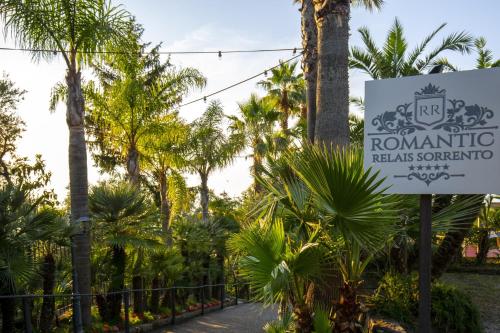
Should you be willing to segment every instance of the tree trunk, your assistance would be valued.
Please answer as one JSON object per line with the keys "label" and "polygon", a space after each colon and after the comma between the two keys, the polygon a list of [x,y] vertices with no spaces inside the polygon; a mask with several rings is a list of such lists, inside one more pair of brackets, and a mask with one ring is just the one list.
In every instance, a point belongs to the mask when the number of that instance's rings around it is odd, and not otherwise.
{"label": "tree trunk", "polygon": [[139,153],[136,148],[135,145],[131,145],[128,150],[126,160],[128,177],[130,182],[135,185],[139,185],[139,172],[140,174],[139,165]]}
{"label": "tree trunk", "polygon": [[281,102],[281,128],[283,132],[283,133],[287,134],[288,132],[288,125],[289,111],[289,107],[288,94],[286,90],[283,92],[283,96]]}
{"label": "tree trunk", "polygon": [[[444,194],[438,194],[433,197],[432,210],[432,214],[437,214],[443,209],[447,207],[451,204],[454,195]],[[419,249],[416,245],[413,250],[408,257],[407,262],[408,272],[410,272],[414,266],[415,268],[419,260]],[[418,241],[415,243],[418,244]]]}
{"label": "tree trunk", "polygon": [[143,291],[140,289],[143,289],[142,277],[139,275],[137,275],[132,277],[132,288],[134,289],[133,294],[133,308],[135,313],[137,314],[141,314],[144,312],[143,295]]}
{"label": "tree trunk", "polygon": [[477,198],[481,203],[477,205],[475,211],[469,216],[461,221],[460,220],[461,229],[448,232],[436,251],[433,255],[432,260],[432,278],[437,279],[445,272],[452,260],[460,250],[464,239],[472,227],[478,215],[479,215],[482,204],[482,198],[484,198],[484,195],[462,195],[458,196],[457,200],[464,199]]}
{"label": "tree trunk", "polygon": [[311,311],[308,305],[303,304],[293,306],[293,312],[296,318],[295,323],[295,332],[306,333],[313,332],[313,320]]}
{"label": "tree trunk", "polygon": [[15,332],[14,325],[15,327],[15,321],[16,303],[14,299],[2,299],[0,302],[2,317],[2,333],[8,333]]}
{"label": "tree trunk", "polygon": [[307,125],[307,136],[309,141],[314,142],[316,116],[316,102],[317,68],[317,28],[315,20],[315,16],[313,0],[302,0],[301,13],[301,20],[302,42],[304,51],[303,56],[303,70],[306,83]]}
{"label": "tree trunk", "polygon": [[[125,249],[119,246],[113,246],[112,253],[112,266],[111,279],[110,292],[120,291],[124,289],[125,279],[126,256]],[[118,323],[120,321],[120,317],[122,300],[122,294],[108,294],[107,297],[108,309],[106,312],[107,316],[106,320],[114,323]]]}
{"label": "tree trunk", "polygon": [[160,214],[161,218],[162,230],[164,237],[165,243],[168,247],[172,247],[172,232],[170,226],[170,206],[167,195],[168,191],[167,176],[166,172],[159,173],[159,179],[160,201],[161,199],[160,206]]}
{"label": "tree trunk", "polygon": [[[68,90],[66,119],[69,130],[69,145],[68,149],[69,167],[71,217],[71,221],[74,225],[80,221],[86,221],[81,223],[79,230],[72,238],[75,245],[75,252],[74,265],[76,265],[77,280],[74,284],[74,292],[78,293],[89,294],[91,290],[90,242],[90,228],[88,220],[88,189],[87,166],[87,155],[84,122],[84,102],[81,85],[81,73],[76,70],[76,60],[73,59],[71,69],[68,70],[66,77],[67,86]],[[91,330],[91,298],[87,296],[81,296],[81,306],[82,322],[85,329]]]}
{"label": "tree trunk", "polygon": [[318,38],[317,90],[316,101],[317,112],[316,117],[315,137],[317,142],[328,146],[341,147],[349,145],[349,123],[348,119],[349,109],[349,80],[348,76],[349,30],[350,0],[314,0]]}
{"label": "tree trunk", "polygon": [[360,282],[344,282],[344,283],[340,290],[340,301],[334,304],[332,311],[332,318],[333,328],[332,332],[337,333],[361,333],[362,331],[363,325],[360,320],[363,316],[363,312],[357,298],[357,290],[359,286]]}
{"label": "tree trunk", "polygon": [[489,233],[487,229],[481,229],[479,233],[478,250],[478,252],[476,256],[476,261],[478,265],[481,265],[486,263],[488,251],[489,251]]}
{"label": "tree trunk", "polygon": [[208,175],[204,173],[200,173],[201,180],[200,195],[200,199],[202,211],[202,220],[207,223],[209,217],[208,213],[209,195],[209,191],[207,181],[208,183]]}
{"label": "tree trunk", "polygon": [[155,276],[152,281],[152,288],[150,304],[152,314],[153,313],[158,313],[159,311],[160,291],[154,289],[158,289],[160,286],[160,280],[158,276]]}
{"label": "tree trunk", "polygon": [[261,175],[262,169],[262,162],[261,157],[258,152],[258,148],[259,141],[255,139],[253,147],[253,163],[254,183],[254,191],[259,194],[262,190],[262,186],[258,180],[257,181],[257,177]]}
{"label": "tree trunk", "polygon": [[[55,278],[55,269],[56,271],[55,261],[51,253],[47,253],[44,258],[44,262],[42,267],[43,289],[43,295],[50,295],[54,294]],[[55,298],[50,297],[43,298],[42,306],[40,314],[40,332],[45,333],[51,332],[52,324],[54,318],[55,310]]]}

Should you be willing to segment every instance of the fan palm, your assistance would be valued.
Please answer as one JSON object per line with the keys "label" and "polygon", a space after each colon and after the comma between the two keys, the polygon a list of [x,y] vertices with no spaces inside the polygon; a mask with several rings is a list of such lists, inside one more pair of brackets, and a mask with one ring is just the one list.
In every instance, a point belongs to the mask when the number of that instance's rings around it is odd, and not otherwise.
{"label": "fan palm", "polygon": [[[266,144],[265,139],[266,135],[272,134],[275,121],[279,118],[279,113],[268,100],[260,98],[255,94],[252,94],[249,100],[244,103],[239,104],[241,118],[234,116],[228,116],[232,121],[232,128],[236,131],[240,131],[245,139],[245,144],[253,150],[252,154],[253,162],[252,171],[256,178],[261,172],[263,159],[269,147]],[[260,185],[255,177],[254,191],[260,192]]]}
{"label": "fan palm", "polygon": [[[361,280],[361,275],[371,257],[364,256],[364,250],[375,251],[380,249],[394,232],[394,226],[396,219],[396,198],[392,196],[385,196],[377,173],[364,170],[361,152],[350,151],[330,151],[326,148],[307,145],[300,150],[285,154],[284,159],[270,165],[261,181],[268,194],[253,214],[264,218],[264,225],[273,225],[277,223],[286,235],[286,243],[289,248],[283,253],[299,251],[303,246],[316,248],[323,260],[329,261],[329,265],[321,266],[321,272],[315,273],[326,280],[334,271],[334,263],[336,259],[345,283],[341,290],[341,301],[335,309],[336,317],[332,317],[334,328],[340,323],[356,323],[359,312],[359,304],[356,300],[356,292]],[[298,326],[311,328],[313,307],[308,303],[300,303],[294,311]],[[250,280],[267,278],[271,286],[277,274],[259,275],[251,273],[255,268],[249,266],[247,274]],[[306,300],[312,296],[314,286],[299,289],[300,297],[294,296],[294,299]],[[256,246],[247,244],[241,248],[250,262],[257,252]],[[271,293],[276,301],[278,296],[290,303],[292,299],[279,289]],[[307,279],[307,283],[323,286],[325,282],[320,279]],[[271,231],[257,230],[256,234],[266,237]],[[237,235],[234,244],[245,244]],[[260,291],[269,297],[270,290],[264,289]],[[269,244],[280,244],[275,240],[269,240]],[[277,256],[267,254],[271,259]]]}
{"label": "fan palm", "polygon": [[374,79],[378,79],[391,78],[423,74],[428,69],[440,64],[449,70],[455,70],[454,66],[449,63],[446,58],[440,57],[444,51],[453,51],[467,53],[471,51],[474,39],[467,33],[463,31],[450,34],[443,39],[436,47],[426,54],[424,53],[438,34],[445,28],[446,24],[442,24],[428,35],[421,43],[411,50],[404,35],[404,29],[400,21],[396,18],[386,37],[383,47],[379,48],[376,44],[368,28],[364,27],[358,29],[364,44],[362,48],[356,46],[351,48],[349,64],[350,68],[360,70]]}
{"label": "fan palm", "polygon": [[244,139],[240,133],[235,132],[227,134],[223,126],[223,122],[225,118],[221,103],[217,101],[212,101],[202,116],[193,122],[189,138],[189,142],[188,161],[187,165],[190,170],[197,173],[200,177],[201,181],[200,192],[200,199],[202,211],[202,219],[208,222],[208,210],[209,200],[208,177],[215,170],[226,166],[232,162],[238,152],[244,148]]}
{"label": "fan palm", "polygon": [[[32,279],[36,272],[36,264],[31,253],[31,247],[38,241],[46,240],[62,229],[59,217],[50,209],[41,209],[42,198],[34,198],[28,191],[9,185],[0,187],[0,294],[5,295],[12,295],[17,293]],[[15,299],[1,299],[2,319],[2,333],[14,332],[14,317],[16,309]]]}
{"label": "fan palm", "polygon": [[124,289],[127,254],[126,250],[129,245],[135,249],[152,248],[159,244],[155,237],[155,232],[151,225],[151,212],[148,208],[149,203],[139,190],[126,183],[121,182],[113,185],[104,183],[91,189],[89,207],[95,222],[93,229],[95,239],[108,250],[112,269],[110,274],[111,278],[109,289],[110,293],[107,297],[105,308],[101,299],[100,313],[105,321],[119,321],[122,298],[122,294],[113,294]]}
{"label": "fan palm", "polygon": [[[66,118],[69,131],[69,156],[71,217],[73,222],[86,220],[88,216],[88,198],[87,157],[84,124],[84,99],[82,93],[82,84],[81,69],[104,50],[105,45],[121,41],[131,22],[129,14],[119,7],[113,6],[109,0],[28,0],[24,1],[12,0],[1,0],[0,11],[7,33],[11,33],[18,46],[32,50],[34,60],[51,60],[61,56],[66,66],[67,105]],[[90,293],[90,236],[86,227],[82,231],[74,236],[76,248],[78,283],[73,284],[78,287],[75,292]],[[90,299],[85,296],[82,300],[82,317],[85,327],[90,328]]]}
{"label": "fan palm", "polygon": [[302,74],[296,74],[297,61],[292,63],[281,63],[278,67],[271,70],[271,76],[265,80],[257,82],[257,83],[267,91],[269,100],[273,103],[280,113],[280,120],[281,128],[284,133],[288,133],[288,120],[291,115],[298,113],[299,109],[299,104],[303,102],[301,99],[302,95],[300,90],[303,89],[303,83]]}
{"label": "fan palm", "polygon": [[349,143],[349,126],[348,122],[349,104],[348,62],[349,46],[349,25],[351,5],[364,7],[371,10],[382,6],[384,0],[341,0],[313,0],[317,30],[317,85],[316,106],[317,112],[316,116],[315,135],[318,141],[334,146],[343,146]]}
{"label": "fan palm", "polygon": [[268,305],[278,303],[291,304],[295,317],[296,332],[313,332],[312,319],[314,281],[318,281],[318,277],[323,276],[326,259],[317,240],[318,234],[312,233],[311,238],[303,242],[293,242],[285,232],[284,225],[279,219],[271,223],[267,223],[262,226],[258,224],[242,231],[231,239],[230,245],[233,250],[242,253],[240,264],[240,271],[243,277],[247,278],[256,294],[256,298]]}

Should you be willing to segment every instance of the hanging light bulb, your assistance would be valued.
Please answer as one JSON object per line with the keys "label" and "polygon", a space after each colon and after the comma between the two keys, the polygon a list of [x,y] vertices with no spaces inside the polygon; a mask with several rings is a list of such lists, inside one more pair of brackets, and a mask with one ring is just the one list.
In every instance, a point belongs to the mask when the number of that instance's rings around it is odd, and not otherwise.
{"label": "hanging light bulb", "polygon": [[293,54],[294,56],[297,52],[297,50],[296,46],[293,50]]}
{"label": "hanging light bulb", "polygon": [[266,69],[264,72],[264,76],[267,77],[268,73],[268,72]]}
{"label": "hanging light bulb", "polygon": [[222,57],[222,52],[220,51],[218,51],[218,55],[219,61]]}
{"label": "hanging light bulb", "polygon": [[205,102],[206,104],[207,99],[205,95],[203,98],[204,103]]}
{"label": "hanging light bulb", "polygon": [[56,54],[57,56],[57,51],[55,49],[53,52],[54,57]]}

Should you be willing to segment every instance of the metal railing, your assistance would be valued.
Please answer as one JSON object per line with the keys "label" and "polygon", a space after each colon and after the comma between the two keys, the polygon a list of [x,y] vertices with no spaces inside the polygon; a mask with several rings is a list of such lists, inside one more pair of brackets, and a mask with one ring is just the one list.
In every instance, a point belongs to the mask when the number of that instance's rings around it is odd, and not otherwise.
{"label": "metal railing", "polygon": [[[161,315],[160,308],[169,308],[169,314],[163,313],[163,318],[147,322],[152,323],[160,321],[164,323],[157,326],[158,328],[165,325],[174,325],[179,317],[185,319],[204,314],[209,310],[222,309],[227,305],[237,305],[239,300],[249,301],[251,297],[249,284],[243,283],[232,283],[230,284],[217,284],[194,286],[174,286],[166,288],[136,289],[129,289],[104,293],[80,294],[63,294],[41,295],[36,294],[22,295],[0,295],[0,302],[7,299],[15,301],[14,306],[18,309],[16,321],[19,325],[22,321],[22,330],[27,333],[33,333],[33,327],[38,327],[42,319],[38,319],[40,315],[42,304],[46,299],[58,300],[59,307],[53,307],[52,330],[59,326],[60,319],[71,307],[72,299],[77,298],[91,297],[93,306],[99,308],[98,297],[107,301],[114,295],[119,297],[122,317],[120,325],[123,333],[129,333],[133,324],[130,317],[139,307],[140,313],[151,312]],[[160,304],[159,308],[151,309]]]}

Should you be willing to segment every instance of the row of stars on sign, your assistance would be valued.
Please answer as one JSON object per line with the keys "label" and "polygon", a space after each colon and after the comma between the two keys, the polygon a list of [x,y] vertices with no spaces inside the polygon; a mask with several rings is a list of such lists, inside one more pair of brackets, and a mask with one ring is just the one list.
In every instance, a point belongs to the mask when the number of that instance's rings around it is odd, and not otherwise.
{"label": "row of stars on sign", "polygon": [[427,170],[432,170],[432,169],[436,170],[440,170],[441,168],[445,170],[447,170],[449,169],[449,165],[445,164],[446,165],[439,165],[437,164],[433,166],[429,164],[427,165],[410,165],[409,168],[410,171],[414,171],[415,169],[419,171],[424,169]]}

